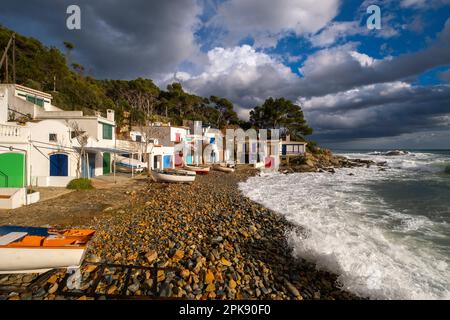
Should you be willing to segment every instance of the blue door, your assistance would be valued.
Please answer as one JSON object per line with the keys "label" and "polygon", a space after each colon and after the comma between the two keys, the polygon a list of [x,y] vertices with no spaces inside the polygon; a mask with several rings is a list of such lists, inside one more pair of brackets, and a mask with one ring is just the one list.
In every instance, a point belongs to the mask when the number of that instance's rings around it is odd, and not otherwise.
{"label": "blue door", "polygon": [[50,176],[68,176],[68,156],[65,154],[54,154],[50,156]]}
{"label": "blue door", "polygon": [[90,178],[95,177],[95,164],[96,154],[89,154],[89,162]]}
{"label": "blue door", "polygon": [[163,168],[170,168],[172,167],[171,162],[171,156],[169,155],[165,155],[164,157],[163,164]]}
{"label": "blue door", "polygon": [[[88,159],[87,161],[86,158],[84,158],[82,162],[82,177],[85,178],[90,178],[95,177],[95,154],[86,154],[86,156]],[[89,172],[87,169],[87,163],[88,161],[89,167]]]}
{"label": "blue door", "polygon": [[186,164],[192,165],[193,163],[193,157],[192,155],[188,155],[186,159]]}
{"label": "blue door", "polygon": [[282,145],[282,155],[286,155],[287,153],[287,145]]}

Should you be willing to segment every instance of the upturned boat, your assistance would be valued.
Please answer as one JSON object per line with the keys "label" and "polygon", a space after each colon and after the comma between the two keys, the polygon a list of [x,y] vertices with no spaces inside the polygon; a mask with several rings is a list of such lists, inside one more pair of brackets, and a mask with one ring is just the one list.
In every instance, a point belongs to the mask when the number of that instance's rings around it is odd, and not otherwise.
{"label": "upturned boat", "polygon": [[183,169],[194,172],[199,175],[205,175],[209,173],[210,172],[210,168],[209,166],[205,167],[195,166],[185,166]]}
{"label": "upturned boat", "polygon": [[84,257],[87,248],[87,244],[94,234],[96,230],[70,229],[58,230],[60,229],[13,226],[0,226],[0,274],[27,273],[41,273],[58,268],[76,268],[80,266]]}
{"label": "upturned boat", "polygon": [[194,182],[196,177],[196,173],[194,172],[189,171],[185,170],[152,170],[151,172],[152,176],[155,180],[159,182],[182,183],[190,183]]}

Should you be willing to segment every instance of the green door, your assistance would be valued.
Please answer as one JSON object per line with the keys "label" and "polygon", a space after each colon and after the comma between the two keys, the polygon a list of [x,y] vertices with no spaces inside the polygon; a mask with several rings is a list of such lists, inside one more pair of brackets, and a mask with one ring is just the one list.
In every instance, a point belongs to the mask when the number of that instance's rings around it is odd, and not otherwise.
{"label": "green door", "polygon": [[16,153],[4,153],[0,155],[0,188],[19,188],[24,187],[24,178],[25,174],[24,169],[24,155]]}
{"label": "green door", "polygon": [[104,153],[103,156],[103,175],[111,173],[111,157],[110,153]]}

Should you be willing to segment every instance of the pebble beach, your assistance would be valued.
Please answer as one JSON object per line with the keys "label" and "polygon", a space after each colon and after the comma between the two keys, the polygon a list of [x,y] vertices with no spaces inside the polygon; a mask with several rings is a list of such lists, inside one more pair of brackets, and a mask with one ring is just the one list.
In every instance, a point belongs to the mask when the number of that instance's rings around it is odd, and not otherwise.
{"label": "pebble beach", "polygon": [[[118,202],[115,206],[103,208],[99,213],[94,210],[87,216],[83,216],[82,224],[77,223],[76,213],[69,222],[66,215],[58,227],[75,227],[92,228],[97,231],[89,246],[77,288],[68,288],[64,270],[56,270],[48,278],[38,279],[38,275],[0,275],[1,299],[49,299],[107,299],[115,296],[202,300],[207,299],[324,299],[328,300],[345,299],[358,299],[358,297],[341,289],[336,275],[316,269],[315,265],[302,259],[294,259],[286,239],[286,233],[300,228],[292,225],[279,215],[245,198],[239,190],[238,183],[258,172],[248,168],[241,168],[232,174],[213,172],[205,176],[198,176],[194,184],[167,184],[154,182],[149,179],[142,179],[131,188],[116,190]],[[92,203],[101,198],[102,190],[76,192],[63,197],[81,198],[92,197]],[[132,269],[128,276],[121,267],[106,267],[101,264],[140,266],[145,269]],[[16,222],[11,215],[1,219],[2,224],[9,221]],[[51,202],[63,201],[62,198],[47,201],[47,206],[51,206]],[[26,222],[26,213],[22,213],[21,222]],[[42,225],[42,221],[32,221],[36,225]],[[114,192],[108,191],[110,196],[114,196]],[[19,289],[28,285],[28,289]],[[69,292],[76,292],[70,297]]]}

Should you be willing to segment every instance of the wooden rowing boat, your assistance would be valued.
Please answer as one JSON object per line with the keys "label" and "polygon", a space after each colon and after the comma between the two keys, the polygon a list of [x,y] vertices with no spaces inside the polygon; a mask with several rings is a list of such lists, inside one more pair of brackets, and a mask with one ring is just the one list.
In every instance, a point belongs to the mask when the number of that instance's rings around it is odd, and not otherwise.
{"label": "wooden rowing boat", "polygon": [[233,167],[231,167],[224,165],[217,165],[213,167],[214,170],[228,173],[232,173],[236,171],[235,170]]}
{"label": "wooden rowing boat", "polygon": [[205,175],[209,173],[210,171],[210,167],[191,166],[186,166],[182,168],[189,171],[192,171],[199,175]]}
{"label": "wooden rowing boat", "polygon": [[194,182],[196,177],[196,173],[194,172],[183,170],[152,170],[151,172],[152,176],[155,180],[159,182],[180,183],[190,183]]}
{"label": "wooden rowing boat", "polygon": [[14,226],[0,226],[0,274],[27,273],[42,273],[57,268],[76,268],[80,266],[85,254],[88,242],[94,234],[95,230],[69,229],[62,230],[47,228],[24,227]]}

